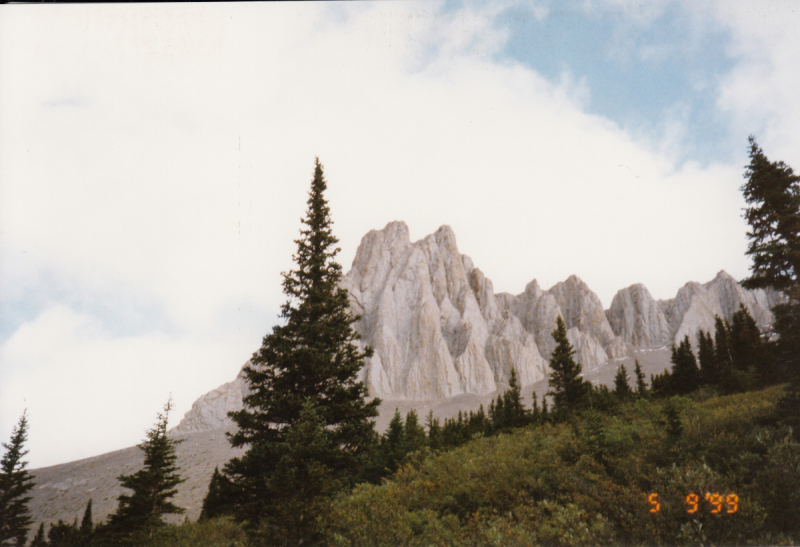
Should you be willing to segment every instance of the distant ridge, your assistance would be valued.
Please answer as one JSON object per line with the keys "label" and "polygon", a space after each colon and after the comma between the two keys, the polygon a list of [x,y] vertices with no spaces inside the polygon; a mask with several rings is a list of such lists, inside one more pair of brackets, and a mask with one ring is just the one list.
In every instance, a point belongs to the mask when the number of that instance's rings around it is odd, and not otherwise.
{"label": "distant ridge", "polygon": [[[492,283],[467,255],[459,254],[453,229],[446,225],[419,241],[411,243],[407,224],[396,220],[380,230],[372,230],[362,238],[350,271],[343,277],[342,286],[348,290],[353,311],[363,317],[354,327],[376,352],[360,375],[372,394],[387,400],[418,401],[439,401],[465,394],[486,395],[507,383],[512,365],[524,386],[548,379],[548,358],[553,349],[552,333],[557,316],[563,316],[578,360],[586,371],[630,355],[631,350],[669,346],[688,334],[694,343],[698,328],[713,332],[715,314],[729,321],[740,304],[745,304],[761,329],[767,329],[773,320],[770,308],[781,300],[781,294],[762,290],[746,291],[724,270],[708,283],[688,282],[673,299],[655,301],[645,286],[638,283],[617,292],[608,310],[604,310],[598,296],[575,275],[545,291],[533,279],[519,295],[495,294]],[[230,426],[226,412],[239,409],[247,388],[241,375],[198,399],[174,431],[181,434]]]}

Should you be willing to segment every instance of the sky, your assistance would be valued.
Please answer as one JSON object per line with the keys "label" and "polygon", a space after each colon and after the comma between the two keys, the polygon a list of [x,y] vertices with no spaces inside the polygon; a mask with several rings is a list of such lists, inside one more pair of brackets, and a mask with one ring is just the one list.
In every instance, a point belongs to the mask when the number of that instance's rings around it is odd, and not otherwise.
{"label": "sky", "polygon": [[642,282],[656,299],[672,298],[687,281],[709,282],[722,269],[740,280],[749,274],[741,189],[751,133],[769,158],[800,168],[799,9],[794,1],[589,0],[508,2],[327,2],[222,4],[0,5],[0,440],[6,443],[24,410],[28,415],[30,469],[77,460],[140,443],[171,395],[175,406],[169,421],[175,426],[197,397],[232,379],[278,321],[282,272],[290,269],[316,157],[324,167],[340,262],[347,272],[363,235],[396,219],[406,221],[414,241],[447,224],[454,229],[459,247],[493,283],[495,291],[519,294],[533,278],[545,289],[575,273],[609,306],[616,290]]}

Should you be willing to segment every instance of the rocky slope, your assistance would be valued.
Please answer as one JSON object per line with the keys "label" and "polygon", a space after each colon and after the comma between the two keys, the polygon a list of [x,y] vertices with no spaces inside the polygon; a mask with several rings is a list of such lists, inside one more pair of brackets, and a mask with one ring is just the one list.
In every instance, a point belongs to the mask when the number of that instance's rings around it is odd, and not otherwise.
{"label": "rocky slope", "polygon": [[[361,344],[373,346],[375,353],[360,374],[373,396],[395,401],[435,401],[468,394],[483,395],[505,386],[513,366],[523,386],[546,379],[549,372],[547,361],[555,346],[551,335],[559,315],[564,319],[578,360],[586,370],[598,369],[603,363],[628,357],[630,349],[669,347],[688,334],[694,342],[698,327],[713,332],[715,314],[729,321],[741,303],[748,307],[760,327],[765,328],[772,322],[771,307],[780,300],[778,295],[761,290],[747,291],[723,270],[709,283],[690,282],[680,289],[674,299],[656,302],[644,285],[636,284],[619,291],[605,312],[597,295],[575,275],[545,291],[533,280],[516,296],[506,293],[495,294],[490,280],[457,248],[455,235],[448,225],[417,242],[410,242],[408,227],[402,222],[391,222],[383,229],[371,231],[363,237],[350,270],[341,283],[348,290],[353,311],[363,317],[354,326],[362,336]],[[175,430],[184,433],[229,426],[226,411],[239,409],[245,387],[241,376],[200,398]]]}

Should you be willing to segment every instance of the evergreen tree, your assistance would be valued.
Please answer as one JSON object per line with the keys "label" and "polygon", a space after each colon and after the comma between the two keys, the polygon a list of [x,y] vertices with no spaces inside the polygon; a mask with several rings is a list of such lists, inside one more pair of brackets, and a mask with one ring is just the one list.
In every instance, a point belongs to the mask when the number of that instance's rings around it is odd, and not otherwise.
{"label": "evergreen tree", "polygon": [[390,474],[395,472],[408,452],[405,434],[405,427],[400,413],[397,408],[395,413],[386,431],[381,439],[380,448],[384,465]]}
{"label": "evergreen tree", "polygon": [[760,332],[754,319],[744,305],[740,303],[740,308],[733,316],[733,321],[730,330],[730,337],[731,351],[736,369],[745,371],[750,369],[757,370],[762,350]]}
{"label": "evergreen tree", "polygon": [[26,412],[23,412],[17,425],[13,428],[9,444],[1,443],[5,450],[4,456],[0,462],[0,545],[12,545],[23,546],[32,521],[29,512],[28,504],[32,497],[25,495],[34,487],[33,478],[26,469],[28,463],[21,460],[29,452],[23,448],[27,438],[28,426]]}
{"label": "evergreen tree", "polygon": [[204,499],[199,520],[208,520],[225,515],[231,515],[233,511],[235,499],[235,491],[230,480],[215,467],[214,472],[210,481],[208,493]]}
{"label": "evergreen tree", "polygon": [[628,399],[633,393],[629,384],[629,376],[623,364],[620,364],[617,370],[614,381],[615,385],[614,390],[614,395],[620,399]]}
{"label": "evergreen tree", "polygon": [[498,396],[495,405],[494,409],[494,413],[495,419],[492,425],[495,432],[505,429],[508,425],[507,412],[506,414],[505,402],[502,396]]}
{"label": "evergreen tree", "polygon": [[428,444],[433,451],[439,450],[443,447],[442,440],[442,430],[438,418],[434,418],[432,409],[429,413],[427,420],[428,434]]}
{"label": "evergreen tree", "polygon": [[170,500],[177,492],[177,486],[186,481],[180,477],[175,449],[181,440],[170,439],[167,435],[168,414],[172,408],[171,398],[165,406],[163,413],[159,413],[155,426],[147,432],[145,441],[138,446],[144,453],[144,468],[131,475],[120,475],[118,479],[123,487],[132,491],[132,494],[123,494],[119,496],[117,510],[109,519],[109,530],[121,543],[134,542],[136,535],[149,529],[163,524],[162,516],[166,514],[182,514],[186,510],[173,504]]}
{"label": "evergreen tree", "polygon": [[504,402],[504,407],[506,420],[508,427],[521,427],[527,424],[527,414],[522,401],[521,388],[514,367],[512,367],[509,382],[509,389],[505,391],[503,396]]}
{"label": "evergreen tree", "polygon": [[794,294],[800,273],[800,176],[794,174],[792,168],[782,162],[770,162],[751,134],[748,140],[750,144],[750,164],[746,167],[744,176],[748,181],[740,188],[749,207],[745,209],[744,216],[751,228],[747,235],[750,241],[746,255],[752,256],[751,277],[743,281],[743,286],[749,289],[770,287],[788,293],[791,299],[799,296]]}
{"label": "evergreen tree", "polygon": [[360,351],[355,343],[360,337],[352,328],[358,317],[350,312],[347,291],[338,285],[342,275],[341,266],[333,260],[340,249],[335,246],[338,240],[332,233],[330,211],[324,196],[326,185],[321,164],[317,160],[301,234],[294,257],[298,269],[283,274],[283,290],[288,299],[281,309],[286,325],[275,326],[243,371],[250,393],[244,400],[244,409],[229,414],[239,428],[229,439],[234,447],[250,445],[243,457],[233,458],[225,467],[225,472],[237,489],[236,521],[247,522],[250,530],[275,511],[270,479],[284,452],[289,429],[299,418],[304,404],[311,399],[328,435],[328,453],[316,453],[342,489],[348,488],[365,478],[379,440],[372,421],[378,414],[379,398],[367,403],[367,388],[356,376],[373,350]]}
{"label": "evergreen tree", "polygon": [[638,397],[645,397],[647,394],[647,387],[644,373],[643,373],[640,365],[636,359],[635,362],[635,368],[634,370],[636,378],[636,393]]}
{"label": "evergreen tree", "polygon": [[540,422],[544,423],[550,420],[550,414],[548,409],[548,405],[546,395],[542,396],[542,406],[540,418]]}
{"label": "evergreen tree", "polygon": [[700,372],[695,359],[688,336],[687,334],[677,348],[673,345],[671,362],[674,364],[671,376],[671,383],[672,393],[679,394],[686,394],[695,390],[699,384]]}
{"label": "evergreen tree", "polygon": [[530,423],[537,424],[541,419],[541,411],[538,402],[537,392],[533,391],[532,394],[532,406],[530,414]]}
{"label": "evergreen tree", "polygon": [[80,529],[81,533],[87,534],[91,534],[93,528],[92,511],[92,500],[90,499],[86,507],[81,523]]}
{"label": "evergreen tree", "polygon": [[82,539],[76,523],[68,524],[59,519],[58,523],[51,526],[48,532],[49,547],[81,547]]}
{"label": "evergreen tree", "polygon": [[714,345],[714,341],[710,334],[700,329],[698,331],[698,356],[700,372],[700,379],[703,384],[715,385],[719,383],[720,379]]}
{"label": "evergreen tree", "polygon": [[426,445],[426,439],[425,430],[419,422],[418,416],[415,409],[411,409],[406,415],[406,419],[404,429],[404,435],[407,453],[415,452],[423,449]]}
{"label": "evergreen tree", "polygon": [[655,375],[651,374],[650,383],[650,390],[654,395],[661,396],[671,395],[674,391],[673,387],[671,373],[666,369],[661,373]]}
{"label": "evergreen tree", "polygon": [[40,526],[36,534],[31,543],[30,547],[47,547],[48,543],[45,537],[44,523],[40,523]]}
{"label": "evergreen tree", "polygon": [[715,334],[714,338],[716,359],[719,372],[723,374],[730,371],[733,367],[733,360],[730,345],[730,330],[729,325],[718,316],[715,316]]}
{"label": "evergreen tree", "polygon": [[549,384],[550,390],[547,394],[553,396],[554,404],[554,412],[564,415],[578,408],[586,402],[591,386],[588,382],[584,381],[581,376],[582,367],[572,359],[575,352],[567,337],[566,326],[560,315],[557,319],[557,325],[552,335],[556,343],[556,347],[553,352],[550,361],[551,372],[549,376]]}
{"label": "evergreen tree", "polygon": [[309,397],[301,410],[300,417],[286,429],[286,442],[282,444],[280,458],[268,478],[271,495],[272,513],[261,521],[259,528],[254,535],[257,542],[285,545],[319,544],[323,537],[320,517],[325,511],[326,504],[341,487],[335,473],[327,464],[331,450],[332,436],[331,431],[327,429],[315,401]]}
{"label": "evergreen tree", "polygon": [[787,301],[772,308],[775,319],[773,327],[778,338],[774,345],[774,360],[767,375],[791,382],[786,394],[778,405],[778,416],[783,423],[791,427],[800,440],[800,417],[800,336],[800,178],[785,162],[770,162],[756,142],[754,137],[750,135],[750,163],[743,174],[747,182],[741,187],[744,197],[749,206],[744,215],[752,230],[748,232],[749,244],[747,254],[754,259],[751,268],[752,276],[741,283],[746,288],[771,288],[782,292],[788,297]]}

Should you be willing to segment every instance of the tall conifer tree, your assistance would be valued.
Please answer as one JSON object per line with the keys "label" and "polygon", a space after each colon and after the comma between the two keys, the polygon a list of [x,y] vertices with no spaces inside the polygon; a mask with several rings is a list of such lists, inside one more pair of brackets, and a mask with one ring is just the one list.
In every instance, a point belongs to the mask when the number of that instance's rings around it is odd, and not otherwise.
{"label": "tall conifer tree", "polygon": [[26,469],[27,463],[21,459],[29,452],[24,449],[24,444],[27,439],[27,431],[28,427],[26,414],[24,411],[18,423],[13,429],[9,444],[1,443],[6,450],[0,464],[0,545],[12,545],[23,546],[32,521],[29,512],[28,504],[32,497],[25,495],[34,487],[33,478]]}
{"label": "tall conifer tree", "polygon": [[133,492],[120,495],[116,512],[110,516],[108,530],[121,544],[136,542],[136,535],[153,527],[163,525],[162,516],[166,514],[182,514],[186,510],[169,501],[177,492],[177,486],[187,480],[180,477],[175,448],[182,440],[170,439],[167,435],[168,414],[172,408],[171,398],[164,407],[164,412],[158,414],[156,425],[147,432],[145,441],[138,446],[144,453],[144,468],[132,475],[120,475],[118,479],[123,487]]}
{"label": "tall conifer tree", "polygon": [[288,451],[287,433],[299,419],[302,409],[310,402],[326,433],[326,440],[315,453],[340,488],[348,488],[363,479],[377,445],[373,419],[378,415],[379,398],[367,401],[367,388],[356,376],[373,350],[361,351],[355,343],[360,337],[352,328],[359,317],[351,314],[347,291],[339,286],[343,270],[335,260],[338,239],[333,235],[329,208],[324,193],[327,187],[322,166],[317,159],[307,203],[308,207],[295,254],[296,269],[283,274],[283,290],[288,299],[280,310],[286,325],[275,326],[243,371],[250,390],[242,410],[229,414],[239,428],[230,438],[233,447],[250,446],[244,456],[232,459],[224,470],[237,490],[236,520],[246,521],[252,529],[276,511],[274,505],[284,502],[271,487],[278,464]]}
{"label": "tall conifer tree", "polygon": [[620,364],[615,375],[615,380],[614,395],[621,399],[627,399],[633,394],[629,382],[629,376],[623,364]]}
{"label": "tall conifer tree", "polygon": [[568,339],[566,326],[563,320],[559,315],[556,327],[552,334],[557,346],[551,355],[550,364],[551,372],[549,376],[549,384],[550,390],[547,394],[553,396],[554,406],[553,412],[560,414],[571,412],[585,403],[591,390],[591,385],[582,379],[581,374],[582,368],[580,364],[575,362],[573,358],[575,351]]}
{"label": "tall conifer tree", "polygon": [[694,390],[699,386],[700,372],[695,359],[688,336],[687,334],[677,348],[673,346],[671,360],[674,366],[671,374],[670,381],[672,392],[678,394],[687,394]]}
{"label": "tall conifer tree", "polygon": [[647,394],[647,386],[644,374],[638,361],[639,360],[635,360],[635,366],[634,371],[636,379],[636,395],[639,397],[645,397]]}
{"label": "tall conifer tree", "polygon": [[777,372],[777,378],[790,381],[789,389],[778,405],[778,413],[782,421],[793,428],[796,438],[800,439],[800,178],[785,162],[770,162],[751,134],[749,138],[750,150],[750,163],[746,168],[744,175],[746,182],[741,188],[744,197],[749,206],[744,215],[752,230],[747,234],[750,241],[746,255],[752,256],[751,277],[741,282],[745,288],[772,288],[783,292],[789,300],[772,308],[775,317],[774,328],[779,337],[774,346],[774,360],[770,376]]}

